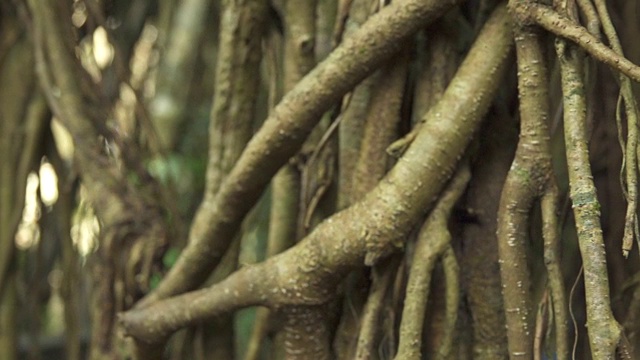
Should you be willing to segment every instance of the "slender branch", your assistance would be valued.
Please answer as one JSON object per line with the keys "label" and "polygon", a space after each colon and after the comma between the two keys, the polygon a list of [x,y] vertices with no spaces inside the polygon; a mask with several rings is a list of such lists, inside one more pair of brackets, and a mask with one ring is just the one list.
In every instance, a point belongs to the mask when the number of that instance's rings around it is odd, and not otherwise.
{"label": "slender branch", "polygon": [[[357,86],[344,98],[340,116],[339,138],[338,209],[343,209],[355,201],[354,190],[355,170],[358,160],[362,141],[364,137],[364,131],[366,119],[374,88],[380,76],[379,71],[368,77]],[[371,0],[342,0],[340,11],[349,12],[343,16],[347,18],[346,22],[339,20],[337,25],[341,26],[347,24],[345,29],[336,28],[334,35],[338,38],[343,36],[342,31],[344,31],[344,38],[351,37],[356,31],[367,19],[371,14]],[[339,14],[337,19],[341,19],[343,15]]]}
{"label": "slender branch", "polygon": [[317,17],[315,53],[316,60],[321,61],[329,54],[333,47],[332,41],[334,25],[336,22],[339,4],[339,0],[318,0],[317,9],[316,8]]}
{"label": "slender branch", "polygon": [[597,12],[591,0],[576,0],[576,3],[582,12],[585,18],[586,26],[587,30],[598,39],[601,39],[600,27],[601,23]]}
{"label": "slender branch", "polygon": [[541,209],[543,226],[544,252],[544,261],[547,271],[552,310],[554,315],[553,320],[555,327],[556,343],[556,352],[558,360],[563,360],[568,359],[569,353],[568,303],[566,297],[566,292],[561,264],[561,251],[560,226],[558,222],[559,197],[557,187],[555,182],[550,182],[541,200]]}
{"label": "slender branch", "polygon": [[[274,279],[268,277],[263,268],[269,262],[259,265],[253,265],[245,266],[214,286],[173,297],[138,310],[131,310],[119,315],[117,319],[127,334],[134,334],[137,341],[141,344],[158,344],[177,329],[200,322],[205,319],[249,306],[265,305],[269,289],[275,289]],[[259,287],[253,284],[262,284]]]}
{"label": "slender branch", "polygon": [[401,116],[400,112],[404,93],[406,76],[408,65],[408,51],[403,51],[398,57],[381,69],[372,90],[372,95],[365,122],[365,126],[358,159],[353,174],[351,200],[356,201],[373,188],[386,172],[389,166],[390,160],[385,150],[397,136],[397,129]]}
{"label": "slender branch", "polygon": [[458,319],[458,314],[461,294],[460,287],[460,269],[453,248],[450,244],[443,254],[441,258],[446,283],[445,304],[445,316],[443,326],[443,331],[442,338],[436,353],[436,359],[449,359],[456,354],[454,345],[456,338],[456,326]]}
{"label": "slender branch", "polygon": [[97,141],[98,133],[87,114],[77,74],[75,73],[77,62],[64,38],[67,34],[62,30],[66,24],[59,23],[56,16],[58,13],[56,5],[50,4],[46,6],[34,0],[30,0],[29,4],[32,11],[36,35],[40,38],[41,43],[35,44],[37,51],[42,51],[49,61],[45,63],[43,58],[39,75],[41,81],[51,81],[47,85],[47,90],[51,90],[52,94],[45,94],[52,105],[54,111],[59,118],[70,131],[77,146],[83,145],[83,150],[89,151],[87,144]]}
{"label": "slender branch", "polygon": [[380,333],[380,324],[389,289],[395,279],[400,263],[400,259],[396,254],[386,261],[383,261],[372,268],[373,276],[372,282],[366,304],[363,309],[357,343],[355,359],[360,360],[371,359],[376,351],[377,340]]}
{"label": "slender branch", "polygon": [[267,333],[270,324],[269,323],[271,312],[268,308],[260,307],[256,311],[256,313],[252,332],[247,345],[247,349],[245,353],[244,360],[255,360],[259,359],[262,342],[263,339]]}
{"label": "slender branch", "polygon": [[29,43],[25,41],[20,41],[15,43],[5,56],[5,62],[1,64],[3,84],[15,84],[10,86],[6,85],[0,89],[0,123],[0,155],[0,203],[0,293],[4,288],[5,280],[9,277],[15,252],[14,236],[22,218],[22,212],[25,201],[24,192],[29,172],[35,168],[42,154],[42,143],[43,131],[48,123],[45,118],[47,110],[42,94],[34,89],[35,82],[33,68],[34,62]]}
{"label": "slender branch", "polygon": [[573,22],[547,6],[533,3],[524,7],[519,7],[515,15],[524,23],[535,23],[554,34],[574,42],[596,59],[623,73],[636,82],[640,82],[640,66],[636,65],[626,58],[618,54],[599,40],[585,28]]}
{"label": "slender branch", "polygon": [[[445,252],[450,249],[451,235],[448,228],[448,221],[454,205],[465,189],[471,175],[468,166],[463,164],[445,190],[420,230],[417,241],[408,280],[400,330],[399,347],[395,359],[417,360],[421,358],[422,334],[430,288],[432,272],[438,259],[442,259]],[[453,283],[447,283],[447,294],[451,291],[459,291],[459,289],[450,289]],[[448,324],[455,328],[455,320],[453,324]]]}
{"label": "slender branch", "polygon": [[557,40],[556,49],[561,67],[562,87],[563,91],[565,138],[571,197],[584,269],[584,277],[589,339],[594,358],[614,358],[616,347],[620,339],[621,327],[614,318],[610,306],[609,282],[602,230],[600,224],[600,208],[590,166],[586,125],[586,107],[582,65],[582,57],[577,50],[563,40]]}
{"label": "slender branch", "polygon": [[[530,273],[528,265],[527,241],[529,230],[529,214],[536,200],[542,196],[550,182],[554,181],[552,172],[549,133],[547,122],[549,115],[548,88],[548,75],[540,37],[536,29],[526,28],[520,23],[516,23],[515,38],[517,55],[519,106],[521,122],[520,138],[513,163],[507,176],[500,200],[497,235],[507,330],[509,351],[511,358],[531,358],[533,354],[533,316],[530,291]],[[512,14],[517,10],[515,0],[509,2]]]}
{"label": "slender branch", "polygon": [[[166,150],[174,149],[179,140],[180,128],[186,119],[185,112],[188,104],[189,88],[192,82],[195,65],[198,54],[201,35],[204,31],[209,12],[210,2],[205,0],[186,0],[178,3],[173,18],[173,24],[169,33],[165,52],[159,65],[156,88],[156,94],[149,104],[149,108],[160,142]],[[224,62],[224,56],[219,55],[217,65]],[[226,30],[222,25],[221,31]],[[222,18],[223,22],[228,19]]]}
{"label": "slender branch", "polygon": [[[35,86],[34,58],[29,39],[20,28],[20,22],[13,19],[14,13],[2,6],[0,18],[1,25],[0,47],[4,53],[0,57],[0,135],[0,345],[2,356],[8,359],[18,359],[18,336],[20,332],[20,306],[25,304],[18,300],[23,297],[17,284],[23,284],[24,266],[19,265],[20,257],[16,247],[15,236],[22,218],[25,205],[25,189],[29,172],[38,168],[40,159],[43,155],[42,142],[43,131],[49,123],[46,108],[42,95]],[[16,35],[18,39],[12,39],[12,33]]]}
{"label": "slender branch", "polygon": [[60,265],[63,272],[61,287],[61,294],[64,306],[65,336],[65,348],[68,360],[81,360],[81,334],[80,317],[77,311],[80,307],[81,301],[81,293],[78,289],[82,272],[80,256],[74,248],[73,241],[71,237],[72,217],[74,206],[74,195],[77,188],[71,186],[72,176],[52,140],[47,152],[47,156],[54,168],[58,179],[58,199],[51,210],[57,218],[58,234],[60,240],[61,254]]}
{"label": "slender branch", "polygon": [[[637,228],[638,174],[637,152],[638,142],[638,107],[631,81],[628,77],[623,74],[619,74],[620,84],[620,95],[624,100],[624,105],[627,122],[627,132],[626,147],[623,153],[623,172],[625,176],[626,188],[625,194],[628,203],[625,218],[625,223],[622,247],[623,254],[626,258],[632,248],[634,239],[638,238],[639,234],[635,233]],[[601,20],[602,26],[605,34],[614,51],[619,55],[624,57],[622,47],[613,24],[608,13],[607,7],[605,2],[601,0],[596,0],[595,5]]]}
{"label": "slender branch", "polygon": [[545,339],[545,334],[548,328],[549,312],[549,296],[546,291],[542,296],[539,303],[535,321],[534,341],[533,350],[533,360],[543,360],[543,343]]}

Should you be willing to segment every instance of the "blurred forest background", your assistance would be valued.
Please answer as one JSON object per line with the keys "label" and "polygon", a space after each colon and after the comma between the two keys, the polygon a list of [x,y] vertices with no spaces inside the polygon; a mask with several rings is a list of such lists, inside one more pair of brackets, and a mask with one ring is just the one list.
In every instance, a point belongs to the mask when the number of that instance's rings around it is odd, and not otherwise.
{"label": "blurred forest background", "polygon": [[640,268],[637,242],[638,108],[640,49],[640,0],[508,1],[484,0],[45,0],[4,0],[0,2],[0,359],[408,359],[630,359],[640,357]]}

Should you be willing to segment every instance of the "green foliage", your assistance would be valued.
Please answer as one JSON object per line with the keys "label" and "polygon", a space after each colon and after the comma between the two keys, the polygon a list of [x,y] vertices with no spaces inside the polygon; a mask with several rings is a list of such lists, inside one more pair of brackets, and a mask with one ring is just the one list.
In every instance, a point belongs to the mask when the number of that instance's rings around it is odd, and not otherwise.
{"label": "green foliage", "polygon": [[149,283],[150,290],[151,289],[155,289],[158,285],[162,279],[162,277],[160,274],[156,273],[153,273],[151,277]]}
{"label": "green foliage", "polygon": [[165,268],[171,268],[175,263],[180,254],[180,250],[174,247],[170,248],[169,248],[162,258],[162,262]]}
{"label": "green foliage", "polygon": [[[175,263],[181,252],[181,250],[175,247],[170,247],[165,253],[162,258],[162,262],[164,269],[170,269]],[[155,289],[163,278],[163,274],[159,272],[154,272],[151,276],[149,280],[149,286],[151,290]]]}

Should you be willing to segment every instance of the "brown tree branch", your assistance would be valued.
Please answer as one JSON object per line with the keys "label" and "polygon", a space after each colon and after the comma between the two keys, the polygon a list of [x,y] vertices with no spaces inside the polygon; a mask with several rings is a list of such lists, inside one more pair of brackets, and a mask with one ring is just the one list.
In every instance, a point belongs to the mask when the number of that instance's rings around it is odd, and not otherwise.
{"label": "brown tree branch", "polygon": [[300,147],[323,113],[351,88],[397,51],[402,42],[421,26],[435,19],[459,0],[436,1],[402,0],[387,6],[365,23],[358,32],[344,42],[302,80],[285,96],[253,138],[222,185],[211,208],[211,220],[205,232],[191,241],[174,266],[155,290],[145,299],[148,303],[193,289],[201,284],[218,262],[238,228],[242,219],[257,200],[272,176]]}
{"label": "brown tree branch", "polygon": [[[357,336],[357,343],[355,351],[355,359],[360,360],[371,359],[376,352],[377,341],[380,334],[382,315],[384,311],[390,288],[397,274],[401,258],[396,254],[387,259],[385,259],[372,268],[372,283],[369,290],[369,294],[365,305],[363,309],[360,324],[360,330]],[[404,271],[401,267],[400,271]]]}
{"label": "brown tree branch", "polygon": [[[637,160],[638,142],[638,106],[634,92],[633,86],[630,78],[623,74],[619,74],[620,86],[620,96],[624,101],[624,107],[627,123],[627,133],[626,146],[623,150],[623,168],[621,172],[625,178],[621,182],[627,186],[623,191],[627,201],[627,209],[625,217],[625,224],[622,245],[622,252],[625,258],[628,257],[629,253],[633,246],[634,239],[638,239],[639,234],[637,234],[638,224],[637,208],[638,196],[638,164]],[[602,25],[605,34],[613,50],[620,56],[624,57],[624,55],[621,44],[608,12],[607,7],[605,2],[601,0],[596,0],[595,3]],[[616,112],[618,126],[620,126],[619,112]]]}
{"label": "brown tree branch", "polygon": [[[551,163],[550,138],[547,121],[549,117],[548,82],[547,68],[540,36],[537,30],[516,22],[515,39],[517,52],[519,105],[521,124],[520,138],[513,163],[507,176],[501,197],[498,215],[498,244],[509,350],[511,358],[531,358],[533,354],[533,313],[531,301],[531,284],[527,250],[528,246],[530,219],[529,215],[536,201],[543,197],[549,187],[556,187]],[[530,6],[534,2],[523,2],[509,1],[511,12],[517,14],[518,4]],[[558,232],[558,228],[549,228],[547,233]],[[549,216],[556,216],[553,210]]]}
{"label": "brown tree branch", "polygon": [[134,336],[139,343],[157,344],[162,342],[174,331],[180,328],[197,323],[208,318],[244,307],[258,305],[263,305],[275,294],[269,294],[269,290],[280,291],[275,286],[276,280],[264,271],[264,267],[274,261],[268,261],[259,265],[252,265],[246,266],[237,271],[224,280],[208,288],[202,289],[177,296],[140,309],[131,310],[120,315],[119,320],[126,333]]}
{"label": "brown tree branch", "polygon": [[120,315],[120,322],[128,335],[153,343],[180,328],[195,321],[244,306],[262,304],[274,307],[293,305],[320,305],[332,298],[337,285],[347,272],[366,261],[370,265],[402,246],[407,234],[418,220],[430,208],[447,181],[478,127],[496,92],[511,48],[510,24],[505,8],[501,5],[488,21],[444,95],[435,107],[425,115],[425,125],[416,139],[396,165],[380,183],[359,202],[326,220],[296,246],[258,265],[244,267],[220,283],[208,288],[161,301],[146,308],[131,310]]}
{"label": "brown tree branch", "polygon": [[[210,16],[210,2],[206,0],[186,0],[178,3],[173,18],[173,24],[169,33],[165,50],[157,72],[156,94],[148,105],[161,144],[165,150],[174,149],[179,140],[180,128],[186,117],[185,111],[188,105],[189,91],[193,78],[195,65],[199,52],[200,39],[205,29],[207,20]],[[217,66],[222,66],[221,63],[225,64],[225,57],[218,54]],[[225,18],[221,17],[221,22],[225,22]],[[226,29],[221,25],[221,32]],[[261,17],[257,11],[256,18]],[[258,58],[261,52],[257,51]]]}
{"label": "brown tree branch", "polygon": [[568,304],[561,264],[561,246],[560,227],[558,219],[558,215],[560,207],[558,203],[559,199],[558,190],[555,182],[549,182],[541,199],[541,208],[543,228],[544,254],[544,262],[546,267],[548,278],[548,285],[553,315],[553,323],[555,327],[556,351],[558,360],[568,360],[569,352]]}
{"label": "brown tree branch", "polygon": [[565,41],[559,40],[556,44],[556,50],[561,66],[564,112],[564,128],[568,171],[569,169],[570,192],[584,269],[584,279],[589,339],[594,358],[614,358],[616,348],[620,339],[621,328],[613,316],[611,309],[608,274],[600,218],[600,208],[590,166],[586,125],[586,105],[582,66],[582,57],[579,51]]}
{"label": "brown tree branch", "polygon": [[527,6],[516,6],[515,16],[522,22],[526,24],[536,24],[548,31],[556,35],[574,42],[596,59],[623,73],[636,82],[640,82],[640,67],[608,47],[592,34],[584,27],[573,22],[547,6],[536,3],[527,3]]}
{"label": "brown tree branch", "polygon": [[436,359],[449,359],[457,354],[456,349],[458,348],[457,335],[458,312],[460,307],[461,294],[460,285],[460,267],[453,249],[451,244],[444,252],[441,258],[442,266],[444,271],[445,289],[445,311],[444,318],[441,329],[443,333],[439,345],[435,351]]}
{"label": "brown tree branch", "polygon": [[[453,207],[465,189],[471,176],[468,165],[462,164],[456,175],[452,179],[421,228],[417,241],[407,284],[405,303],[403,310],[398,351],[395,358],[399,360],[417,360],[422,358],[422,338],[425,315],[427,310],[427,300],[429,296],[432,272],[438,259],[442,259],[445,252],[450,249],[451,241],[451,234],[448,228],[448,221]],[[455,283],[447,283],[447,293],[460,290],[449,289]],[[450,327],[455,327],[455,322]],[[442,358],[448,358],[443,354]]]}
{"label": "brown tree branch", "polygon": [[397,136],[397,129],[401,119],[401,108],[405,87],[405,83],[409,62],[408,49],[404,49],[396,58],[381,69],[373,87],[369,106],[365,120],[365,125],[358,158],[353,174],[351,200],[356,201],[373,188],[384,175],[389,167],[391,158],[386,154],[386,149]]}

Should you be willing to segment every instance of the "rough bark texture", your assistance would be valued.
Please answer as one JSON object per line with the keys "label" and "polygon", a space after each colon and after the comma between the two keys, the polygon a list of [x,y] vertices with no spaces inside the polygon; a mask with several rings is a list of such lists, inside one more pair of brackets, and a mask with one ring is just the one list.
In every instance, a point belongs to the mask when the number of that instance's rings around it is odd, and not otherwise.
{"label": "rough bark texture", "polygon": [[407,0],[394,3],[382,10],[363,25],[353,37],[347,39],[285,96],[249,143],[227,178],[222,184],[212,207],[212,219],[207,232],[196,241],[190,242],[175,265],[155,290],[147,298],[146,303],[187,291],[201,284],[217,263],[227,247],[230,239],[236,232],[242,219],[256,201],[271,177],[300,147],[322,114],[354,85],[372,72],[375,67],[397,51],[403,40],[454,4],[455,0],[427,2]]}
{"label": "rough bark texture", "polygon": [[521,123],[520,138],[513,163],[507,176],[501,196],[497,229],[504,302],[509,344],[509,353],[511,358],[531,358],[533,346],[533,310],[531,300],[531,278],[528,263],[528,235],[530,224],[529,214],[536,200],[544,193],[549,181],[554,181],[551,166],[547,123],[549,108],[546,86],[548,82],[546,66],[537,34],[520,28],[515,31],[515,36],[518,64],[518,83]]}
{"label": "rough bark texture", "polygon": [[[418,360],[422,358],[422,343],[424,322],[427,306],[425,299],[429,298],[432,272],[437,260],[445,258],[445,252],[452,256],[451,237],[447,223],[453,207],[465,189],[470,177],[470,172],[467,164],[462,164],[460,169],[455,175],[423,225],[418,236],[408,280],[401,326],[399,332],[400,340],[396,359]],[[455,316],[447,325],[442,334],[444,338],[440,347],[434,353],[434,357],[438,359],[448,359],[453,355],[452,346],[456,320]],[[446,283],[447,291],[457,294],[457,280]],[[458,302],[448,305],[456,310],[452,313],[457,314]]]}
{"label": "rough bark texture", "polygon": [[[128,334],[144,341],[156,341],[197,318],[207,318],[226,311],[249,305],[264,304],[273,306],[320,305],[332,298],[336,285],[348,270],[365,263],[370,265],[399,248],[413,225],[433,204],[479,125],[497,89],[511,46],[508,16],[504,7],[499,7],[490,19],[440,101],[425,117],[426,124],[405,154],[381,182],[359,202],[327,219],[295,247],[258,265],[245,267],[214,287],[174,297],[143,309],[132,310],[121,315],[120,322]],[[189,309],[182,308],[184,303],[190,303]],[[478,68],[478,59],[485,59]],[[359,222],[351,221],[357,215]],[[255,285],[248,287],[246,281]]]}
{"label": "rough bark texture", "polygon": [[[626,0],[510,0],[507,14],[502,0],[267,0],[65,1],[0,1],[0,345],[0,359],[53,357],[49,335],[54,334],[58,353],[66,342],[68,357],[117,360],[235,358],[309,359],[433,358],[440,359],[569,358],[572,339],[576,341],[574,358],[636,358],[633,347],[640,337],[640,277],[637,273],[638,129],[633,79],[639,78],[636,16],[640,8]],[[472,167],[468,190],[455,206],[450,186],[467,163]],[[51,163],[58,176],[58,201],[53,200]],[[565,280],[575,284],[567,306]],[[507,55],[514,40],[518,56]],[[575,323],[568,327],[568,309]]]}
{"label": "rough bark texture", "polygon": [[609,282],[600,221],[600,211],[589,163],[588,141],[586,137],[586,116],[585,93],[580,52],[563,42],[558,42],[557,49],[562,68],[562,73],[565,126],[565,140],[567,148],[567,161],[569,172],[570,192],[584,269],[586,302],[587,308],[589,340],[594,358],[613,358],[621,337],[621,327],[614,318],[610,308]]}

